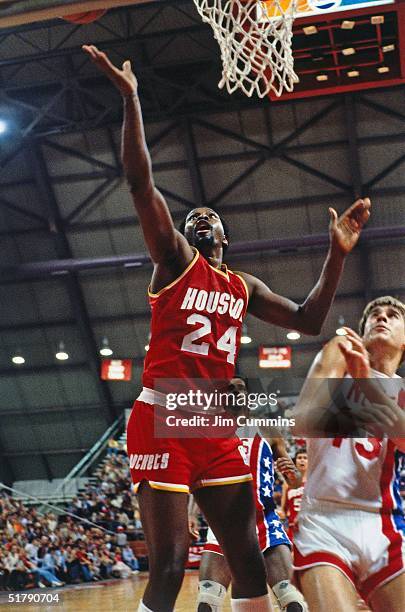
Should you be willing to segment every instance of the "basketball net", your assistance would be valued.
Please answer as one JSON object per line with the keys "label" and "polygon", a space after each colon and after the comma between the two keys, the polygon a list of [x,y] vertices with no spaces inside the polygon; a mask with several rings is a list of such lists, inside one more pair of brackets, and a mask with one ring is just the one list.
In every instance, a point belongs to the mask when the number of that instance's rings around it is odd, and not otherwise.
{"label": "basketball net", "polygon": [[268,1],[250,0],[193,0],[204,22],[209,23],[213,30],[214,36],[220,47],[223,67],[221,80],[218,85],[219,89],[226,86],[228,92],[232,93],[239,88],[250,98],[254,92],[260,97],[264,97],[273,91],[276,96],[280,96],[284,90],[291,92],[295,84],[299,80],[294,70],[294,61],[292,51],[292,28],[296,7],[298,0],[272,0]]}

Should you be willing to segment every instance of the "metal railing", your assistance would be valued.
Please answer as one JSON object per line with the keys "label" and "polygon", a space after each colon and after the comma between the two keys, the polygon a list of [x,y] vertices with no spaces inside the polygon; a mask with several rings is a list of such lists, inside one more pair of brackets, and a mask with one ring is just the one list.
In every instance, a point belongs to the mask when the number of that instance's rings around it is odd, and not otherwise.
{"label": "metal railing", "polygon": [[[62,503],[66,501],[70,501],[77,493],[79,486],[78,479],[82,477],[85,473],[94,463],[105,449],[110,438],[114,437],[124,424],[124,415],[122,413],[97,441],[80,461],[73,468],[51,494],[48,498],[55,503]],[[42,511],[44,506],[48,504],[43,503],[39,509]],[[75,487],[73,484],[76,479]],[[31,497],[27,495],[25,497]]]}
{"label": "metal railing", "polygon": [[[44,513],[43,508],[45,507],[50,508],[55,511],[58,515],[66,515],[71,517],[81,522],[101,530],[107,533],[115,535],[115,532],[109,530],[102,526],[101,526],[94,522],[79,516],[73,513],[63,509],[48,502],[44,502],[38,510],[39,513]],[[21,501],[20,498],[15,498],[15,493],[19,496],[24,496],[29,499],[34,503],[40,503],[40,499],[36,497],[22,492],[17,489],[8,486],[0,482],[0,491],[3,489],[13,494],[12,500]]]}

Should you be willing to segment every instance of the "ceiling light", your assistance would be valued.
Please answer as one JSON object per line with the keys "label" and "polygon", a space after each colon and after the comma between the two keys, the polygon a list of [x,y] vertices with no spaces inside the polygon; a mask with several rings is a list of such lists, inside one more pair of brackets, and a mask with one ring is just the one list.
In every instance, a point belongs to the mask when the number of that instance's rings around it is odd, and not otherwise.
{"label": "ceiling light", "polygon": [[20,365],[25,363],[25,361],[24,357],[18,354],[17,354],[12,357],[12,362],[15,364]]}
{"label": "ceiling light", "polygon": [[382,66],[377,69],[378,73],[382,74],[384,73],[388,73],[390,70],[391,69],[387,66]]}
{"label": "ceiling light", "polygon": [[252,338],[249,336],[247,326],[246,324],[243,324],[242,327],[241,344],[248,344],[252,342]]}
{"label": "ceiling light", "polygon": [[287,333],[287,338],[290,340],[298,340],[301,336],[301,334],[299,332],[295,331],[291,331]]}
{"label": "ceiling light", "polygon": [[358,77],[360,73],[359,72],[358,70],[350,70],[349,72],[348,70],[347,76],[351,78]]}
{"label": "ceiling light", "polygon": [[342,53],[345,57],[346,56],[352,55],[356,53],[356,50],[352,47],[348,47],[350,48],[346,48],[342,49]]}
{"label": "ceiling light", "polygon": [[328,79],[328,75],[325,74],[321,74],[316,76],[316,80],[321,82],[323,81],[327,81]]}
{"label": "ceiling light", "polygon": [[112,355],[113,353],[112,349],[109,347],[109,343],[107,338],[105,336],[102,340],[102,347],[99,352],[100,352],[101,355],[107,357]]}
{"label": "ceiling light", "polygon": [[0,119],[0,134],[2,134],[6,132],[7,130],[7,124],[4,120]]}
{"label": "ceiling light", "polygon": [[395,49],[395,44],[390,44],[382,47],[382,50],[384,53],[394,51]]}
{"label": "ceiling light", "polygon": [[65,350],[65,346],[63,342],[60,342],[58,347],[58,351],[55,355],[56,359],[63,361],[68,359],[69,357],[68,353]]}
{"label": "ceiling light", "polygon": [[303,27],[303,30],[306,35],[312,35],[317,33],[318,31],[316,26],[313,25],[309,26]]}
{"label": "ceiling light", "polygon": [[341,29],[344,29],[349,30],[353,29],[355,25],[355,21],[348,20],[344,20],[341,24]]}
{"label": "ceiling light", "polygon": [[383,15],[378,15],[376,16],[372,16],[371,19],[371,24],[375,25],[379,25],[383,24],[385,19]]}

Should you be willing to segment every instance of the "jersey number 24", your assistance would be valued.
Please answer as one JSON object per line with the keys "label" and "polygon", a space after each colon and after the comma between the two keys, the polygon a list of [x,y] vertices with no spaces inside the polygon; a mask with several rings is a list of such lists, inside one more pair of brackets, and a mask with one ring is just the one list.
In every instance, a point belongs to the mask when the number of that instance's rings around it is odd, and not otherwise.
{"label": "jersey number 24", "polygon": [[[181,348],[181,350],[201,355],[208,355],[209,351],[209,343],[203,342],[197,344],[196,341],[211,333],[211,322],[208,317],[194,313],[187,318],[187,324],[192,325],[200,324],[200,327],[184,336]],[[226,331],[216,342],[217,349],[221,350],[227,353],[227,363],[235,364],[237,326],[231,326]]]}

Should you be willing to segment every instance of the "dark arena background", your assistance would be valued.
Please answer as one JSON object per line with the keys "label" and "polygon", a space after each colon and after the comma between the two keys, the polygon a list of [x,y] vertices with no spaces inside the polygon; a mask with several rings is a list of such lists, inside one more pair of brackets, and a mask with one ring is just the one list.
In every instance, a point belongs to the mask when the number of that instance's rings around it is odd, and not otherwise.
{"label": "dark arena background", "polygon": [[[136,497],[131,487],[125,437],[125,420],[141,388],[141,373],[149,339],[150,311],[146,294],[152,269],[120,163],[121,98],[80,48],[90,42],[106,52],[117,66],[130,57],[137,79],[156,185],[166,199],[176,224],[195,206],[214,207],[230,226],[231,243],[226,260],[230,268],[253,273],[277,292],[301,303],[318,277],[328,246],[329,205],[340,213],[361,195],[372,198],[372,216],[348,262],[322,333],[315,337],[290,333],[247,316],[237,370],[259,387],[279,393],[291,407],[317,351],[345,324],[355,329],[366,302],[386,294],[405,300],[405,1],[336,4],[334,11],[305,16],[295,21],[293,49],[299,81],[293,93],[261,99],[218,89],[222,61],[210,27],[201,21],[192,0],[106,1],[0,0],[0,611],[23,603],[36,611],[61,606],[63,610],[136,610],[147,580],[148,557]],[[180,612],[195,610],[198,564],[207,528],[201,517],[200,539],[191,545],[187,573],[176,608]],[[24,567],[23,557],[43,558],[47,553],[55,559],[54,573],[38,575]],[[288,438],[292,455],[306,441]],[[287,367],[277,369],[278,356],[288,354]],[[276,358],[263,370],[267,347]],[[276,479],[277,501],[281,499],[281,478]]]}

